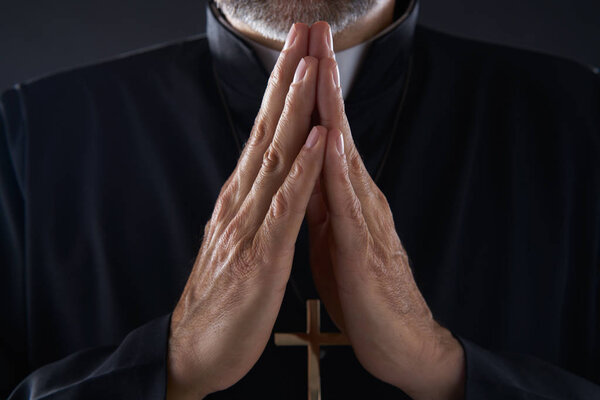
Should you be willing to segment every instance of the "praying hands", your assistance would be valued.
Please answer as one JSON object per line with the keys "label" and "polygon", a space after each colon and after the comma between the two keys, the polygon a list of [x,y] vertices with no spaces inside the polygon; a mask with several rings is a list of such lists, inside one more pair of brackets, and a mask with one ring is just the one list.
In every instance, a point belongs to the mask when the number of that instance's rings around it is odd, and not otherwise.
{"label": "praying hands", "polygon": [[329,25],[321,22],[313,25],[297,24],[292,28],[271,77],[250,137],[236,168],[223,187],[210,221],[206,225],[204,239],[185,289],[173,313],[169,343],[168,399],[196,399],[233,385],[247,373],[257,361],[269,340],[290,274],[297,235],[305,215],[309,224],[311,268],[318,291],[336,325],[347,336],[358,359],[366,370],[378,378],[400,388],[415,399],[461,399],[464,381],[464,358],[462,348],[450,332],[435,321],[413,279],[406,254],[398,237],[386,198],[369,175],[354,144],[344,108]]}

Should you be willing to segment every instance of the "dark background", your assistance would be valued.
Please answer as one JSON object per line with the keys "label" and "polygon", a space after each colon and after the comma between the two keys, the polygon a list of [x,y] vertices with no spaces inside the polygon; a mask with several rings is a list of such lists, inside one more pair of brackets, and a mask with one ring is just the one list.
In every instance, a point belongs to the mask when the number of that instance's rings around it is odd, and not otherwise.
{"label": "dark background", "polygon": [[[56,71],[109,58],[120,53],[204,32],[205,0],[104,0],[100,1],[76,0],[35,1],[31,0],[0,0],[0,90],[13,84]],[[421,0],[420,22],[427,26],[458,35],[551,53],[596,66],[600,65],[600,0]]]}

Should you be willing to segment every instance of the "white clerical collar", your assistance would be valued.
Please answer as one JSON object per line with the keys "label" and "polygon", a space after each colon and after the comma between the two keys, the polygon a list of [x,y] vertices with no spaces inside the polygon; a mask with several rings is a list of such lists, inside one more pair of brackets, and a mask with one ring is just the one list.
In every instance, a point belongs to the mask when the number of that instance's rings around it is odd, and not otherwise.
{"label": "white clerical collar", "polygon": [[[335,55],[339,70],[340,76],[340,84],[345,99],[355,79],[361,63],[368,49],[370,41],[366,41],[357,45],[336,53]],[[267,71],[270,73],[275,65],[280,53],[278,50],[274,50],[246,37],[244,37],[253,49]]]}

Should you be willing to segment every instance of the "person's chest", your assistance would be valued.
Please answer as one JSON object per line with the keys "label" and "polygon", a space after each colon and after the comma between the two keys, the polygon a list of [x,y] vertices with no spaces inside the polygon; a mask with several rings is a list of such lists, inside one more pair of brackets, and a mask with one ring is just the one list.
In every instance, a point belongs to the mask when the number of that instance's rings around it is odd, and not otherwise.
{"label": "person's chest", "polygon": [[[54,127],[51,134],[29,137],[26,286],[31,357],[41,364],[85,347],[116,343],[130,330],[173,309],[190,271],[219,190],[235,166],[239,151],[224,108],[209,84],[196,92],[181,88],[167,94],[156,88],[125,87],[105,101],[101,93],[80,99],[69,122],[54,120],[61,117],[42,113],[34,118],[35,124]],[[383,166],[378,183],[389,200],[399,235],[406,249],[418,284],[436,318],[454,332],[487,347],[527,352],[557,362],[564,354],[560,336],[576,334],[570,329],[586,329],[581,325],[565,328],[591,300],[578,297],[576,287],[585,281],[585,267],[576,270],[573,266],[590,264],[594,245],[582,211],[575,208],[583,188],[571,185],[561,166],[551,162],[564,153],[537,136],[542,125],[522,136],[502,110],[483,116],[468,98],[431,101],[425,95],[409,99],[387,155],[377,144],[387,145],[397,104],[397,96],[391,96],[383,107],[348,107],[349,117],[370,171]],[[255,368],[238,384],[221,395],[231,399],[254,393],[272,393],[288,398],[305,396],[306,349],[276,347],[271,341]],[[367,388],[382,397],[398,395],[397,391],[367,375],[347,347],[322,351],[323,392],[329,398],[354,396]],[[306,321],[304,300],[315,296],[309,271],[305,230],[297,244],[292,276],[274,332],[303,331]],[[447,112],[451,101],[456,101],[457,114]],[[323,329],[334,329],[325,316]]]}

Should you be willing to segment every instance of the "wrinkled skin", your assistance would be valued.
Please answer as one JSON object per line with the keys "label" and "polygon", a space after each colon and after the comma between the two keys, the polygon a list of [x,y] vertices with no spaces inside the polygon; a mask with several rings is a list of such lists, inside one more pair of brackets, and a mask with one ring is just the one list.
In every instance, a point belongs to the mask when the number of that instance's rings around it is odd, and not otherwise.
{"label": "wrinkled skin", "polygon": [[[374,376],[400,388],[416,399],[457,399],[463,397],[464,375],[464,356],[462,348],[450,332],[435,321],[413,278],[406,253],[396,232],[391,211],[384,195],[370,177],[354,144],[345,112],[329,26],[321,21],[309,27],[299,23],[293,27],[270,80],[250,138],[234,172],[222,188],[192,272],[172,317],[168,362],[168,399],[198,399],[210,393],[230,387],[245,375],[257,361],[269,340],[290,274],[296,238],[305,213],[309,224],[311,267],[317,289],[329,313],[341,331],[346,334],[360,363]],[[322,126],[311,128],[311,119],[314,115]],[[294,75],[304,77],[293,84]]]}
{"label": "wrinkled skin", "polygon": [[[206,226],[202,245],[187,283],[172,316],[168,360],[168,399],[198,399],[209,393],[227,388],[243,377],[258,360],[268,341],[281,304],[291,269],[295,243],[312,189],[322,168],[327,131],[322,126],[310,130],[311,116],[315,103],[318,60],[307,56],[309,27],[296,23],[273,72],[251,135],[236,168],[221,190],[212,217]],[[309,148],[310,136],[317,141]]]}
{"label": "wrinkled skin", "polygon": [[376,377],[400,388],[416,399],[457,399],[463,397],[464,373],[464,357],[462,348],[450,332],[435,321],[413,278],[406,253],[396,232],[392,213],[385,196],[370,177],[354,144],[344,107],[330,35],[328,24],[321,22],[312,25],[308,53],[319,60],[319,79],[317,87],[317,108],[321,124],[329,129],[331,141],[337,138],[341,152],[328,143],[321,180],[316,185],[307,210],[307,217],[309,229],[311,269],[318,292],[334,322],[348,337],[355,353],[362,366]]}

